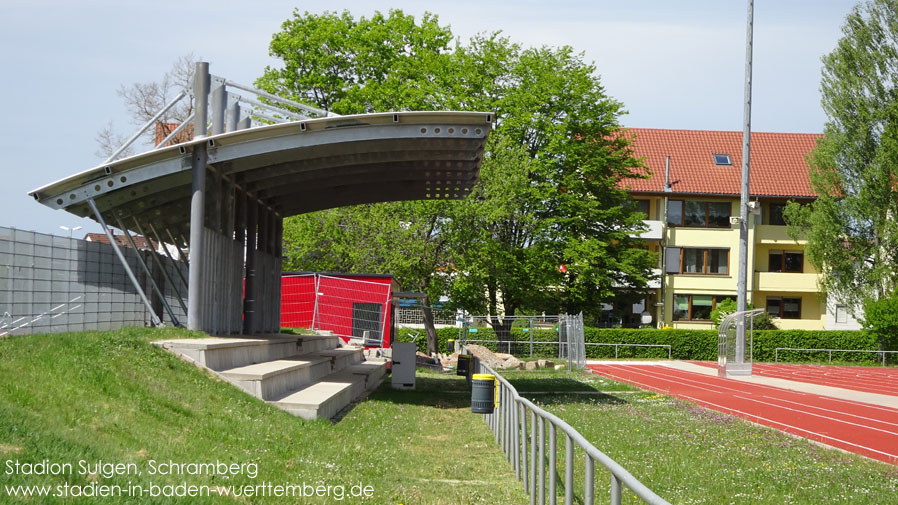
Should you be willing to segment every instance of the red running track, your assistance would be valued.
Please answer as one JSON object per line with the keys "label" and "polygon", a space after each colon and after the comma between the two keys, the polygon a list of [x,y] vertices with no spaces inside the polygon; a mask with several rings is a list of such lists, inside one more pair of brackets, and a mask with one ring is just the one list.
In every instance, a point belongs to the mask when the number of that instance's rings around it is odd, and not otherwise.
{"label": "red running track", "polygon": [[[898,396],[898,369],[888,368],[859,367],[781,364],[761,363],[754,363],[752,367],[752,374],[761,376],[784,379],[806,383],[836,387],[857,391]],[[717,362],[692,362],[692,363],[717,369]]]}
{"label": "red running track", "polygon": [[898,409],[844,400],[691,372],[655,365],[610,365],[587,365],[594,372],[612,379],[632,384],[645,389],[681,398],[711,409],[735,415],[756,423],[771,427],[812,440],[892,464],[898,464]]}

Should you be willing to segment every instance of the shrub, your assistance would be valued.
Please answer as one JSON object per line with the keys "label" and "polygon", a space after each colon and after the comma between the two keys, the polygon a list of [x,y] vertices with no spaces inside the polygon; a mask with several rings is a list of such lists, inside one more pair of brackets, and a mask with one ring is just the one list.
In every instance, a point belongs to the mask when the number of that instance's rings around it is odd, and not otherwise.
{"label": "shrub", "polygon": [[[728,298],[720,302],[711,313],[711,319],[714,323],[714,327],[718,328],[722,320],[727,316],[735,312],[737,307],[737,301]],[[752,317],[752,325],[755,330],[776,330],[778,328],[772,320],[769,314],[766,311]],[[748,303],[746,307],[747,310],[753,310],[752,304]]]}
{"label": "shrub", "polygon": [[[717,360],[718,335],[716,330],[648,329],[605,329],[585,327],[585,342],[590,343],[623,344],[670,344],[673,359],[711,361]],[[871,331],[859,330],[829,331],[822,330],[754,330],[753,335],[753,360],[760,362],[774,362],[776,348],[794,348],[878,350],[877,338]],[[616,355],[620,358],[667,358],[667,348],[620,346]],[[827,360],[827,354],[803,351],[780,351],[779,361],[792,361]],[[492,328],[478,328],[478,333],[468,333],[468,339],[492,341],[488,343],[477,343],[493,351],[507,352],[504,341],[498,351]],[[511,347],[512,354],[521,357],[528,357],[530,352],[529,333],[515,332]],[[586,345],[587,359],[606,359],[615,357],[615,347]],[[447,352],[448,339],[458,340],[461,334],[458,328],[450,327],[437,330],[440,352]],[[420,332],[420,337],[415,341],[420,352],[427,351],[423,330],[410,330],[402,328],[397,331],[397,341],[411,341],[413,332]],[[833,358],[840,361],[873,363],[877,355],[863,353],[833,354]],[[557,344],[533,344],[533,357],[555,357],[559,354]],[[533,338],[537,342],[557,342],[557,333],[552,330],[535,330]]]}
{"label": "shrub", "polygon": [[868,301],[864,306],[864,316],[862,322],[865,328],[871,333],[878,343],[881,350],[898,350],[898,292],[893,292],[890,296],[881,298],[877,300]]}

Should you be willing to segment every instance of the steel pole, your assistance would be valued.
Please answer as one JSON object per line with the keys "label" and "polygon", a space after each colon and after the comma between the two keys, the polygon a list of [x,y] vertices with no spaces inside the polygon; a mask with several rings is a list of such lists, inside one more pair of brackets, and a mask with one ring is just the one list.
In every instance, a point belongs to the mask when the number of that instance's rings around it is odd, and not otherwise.
{"label": "steel pole", "polygon": [[[247,195],[246,198],[246,243],[245,266],[246,278],[245,276],[244,315],[244,324],[243,331],[246,335],[255,333],[256,287],[256,256],[257,238],[258,204]],[[317,302],[317,288],[316,290],[316,304]]]}
{"label": "steel pole", "polygon": [[151,304],[144,291],[127,262],[125,258],[96,205],[94,199],[89,197],[87,201],[97,219],[101,225],[117,256],[132,283],[148,310],[152,321],[155,326],[162,326],[162,322],[155,313]]}
{"label": "steel pole", "polygon": [[[190,217],[189,272],[188,299],[188,330],[204,330],[204,315],[202,311],[205,294],[203,272],[205,257],[203,242],[205,223],[205,186],[207,159],[206,142],[194,145],[192,161],[192,192]],[[207,108],[210,80],[207,62],[197,62],[194,81],[195,103],[194,138],[206,137]]]}
{"label": "steel pole", "polygon": [[746,333],[744,312],[747,305],[748,251],[749,219],[749,199],[751,116],[752,77],[753,17],[753,0],[748,0],[747,26],[746,33],[746,54],[745,73],[743,141],[740,210],[739,274],[737,285],[738,294],[737,299],[737,311],[743,314],[737,318],[736,350],[735,359],[736,363],[741,364],[745,363],[745,337]]}

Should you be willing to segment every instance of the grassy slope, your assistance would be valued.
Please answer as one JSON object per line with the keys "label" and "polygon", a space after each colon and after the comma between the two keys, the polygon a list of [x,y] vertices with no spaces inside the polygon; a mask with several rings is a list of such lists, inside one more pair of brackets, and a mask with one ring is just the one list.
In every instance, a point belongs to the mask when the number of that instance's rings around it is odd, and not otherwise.
{"label": "grassy slope", "polygon": [[[420,378],[416,392],[394,392],[385,387],[350,412],[340,423],[301,420],[261,402],[148,344],[150,340],[185,336],[185,331],[127,329],[113,332],[29,336],[0,339],[0,503],[320,503],[422,504],[525,503],[525,498],[480,416],[470,414],[464,382],[453,377],[427,376]],[[279,483],[351,486],[358,483],[375,487],[370,499],[224,498],[62,499],[16,500],[4,495],[4,484],[87,484],[93,480],[106,484],[177,484],[183,482],[199,485]],[[217,461],[258,464],[258,477],[166,476],[125,476],[108,478],[74,475],[60,477],[3,475],[5,460],[37,462],[45,459],[55,463],[101,460],[116,463],[135,462],[146,471],[148,459],[181,463]]]}
{"label": "grassy slope", "polygon": [[[640,390],[594,375],[540,375],[544,378],[556,376],[560,380],[537,382],[530,373],[502,372],[520,393],[563,419],[659,495],[674,504],[814,504],[818,503],[885,504],[898,503],[898,467],[819,446],[772,429],[755,425],[735,417],[719,413],[682,401]],[[544,391],[554,384],[560,384],[559,392],[592,391],[608,394],[573,395],[527,395],[526,391]],[[597,504],[602,489],[607,498],[607,474],[601,473],[597,464]],[[582,476],[583,460],[579,457],[574,470]],[[630,494],[624,503],[641,503]],[[559,469],[565,460],[559,453]]]}

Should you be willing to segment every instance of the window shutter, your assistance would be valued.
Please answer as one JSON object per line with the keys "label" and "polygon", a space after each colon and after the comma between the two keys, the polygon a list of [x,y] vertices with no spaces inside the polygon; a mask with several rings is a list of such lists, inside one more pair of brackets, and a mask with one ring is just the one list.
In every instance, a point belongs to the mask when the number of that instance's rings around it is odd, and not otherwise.
{"label": "window shutter", "polygon": [[665,249],[666,273],[679,273],[680,269],[680,254],[681,248],[677,247],[669,247]]}

